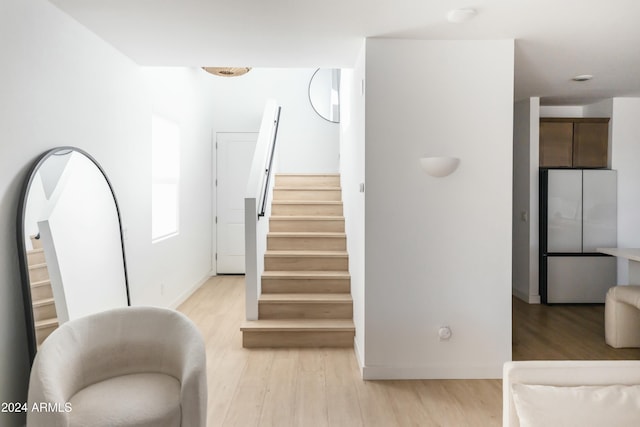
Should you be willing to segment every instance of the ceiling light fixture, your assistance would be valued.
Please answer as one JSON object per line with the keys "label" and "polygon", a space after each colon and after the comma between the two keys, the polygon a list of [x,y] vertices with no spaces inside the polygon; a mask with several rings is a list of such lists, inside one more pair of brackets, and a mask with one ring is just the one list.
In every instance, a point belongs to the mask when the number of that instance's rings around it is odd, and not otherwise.
{"label": "ceiling light fixture", "polygon": [[451,23],[462,23],[468,21],[477,15],[477,10],[470,8],[464,8],[462,9],[455,9],[448,12],[447,16],[447,20]]}
{"label": "ceiling light fixture", "polygon": [[588,74],[585,74],[581,75],[577,75],[572,78],[573,81],[580,82],[588,81],[592,79],[593,77],[593,75]]}
{"label": "ceiling light fixture", "polygon": [[245,74],[251,70],[251,67],[202,67],[202,69],[209,73],[219,76],[228,77],[240,76]]}

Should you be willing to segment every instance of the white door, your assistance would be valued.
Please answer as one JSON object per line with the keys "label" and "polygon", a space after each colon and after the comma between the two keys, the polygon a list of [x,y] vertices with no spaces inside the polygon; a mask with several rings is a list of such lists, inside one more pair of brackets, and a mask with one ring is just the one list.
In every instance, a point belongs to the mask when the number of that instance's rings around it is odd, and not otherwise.
{"label": "white door", "polygon": [[216,149],[217,214],[215,227],[216,233],[217,260],[215,262],[217,274],[245,274],[244,216],[244,198],[258,133],[216,133]]}

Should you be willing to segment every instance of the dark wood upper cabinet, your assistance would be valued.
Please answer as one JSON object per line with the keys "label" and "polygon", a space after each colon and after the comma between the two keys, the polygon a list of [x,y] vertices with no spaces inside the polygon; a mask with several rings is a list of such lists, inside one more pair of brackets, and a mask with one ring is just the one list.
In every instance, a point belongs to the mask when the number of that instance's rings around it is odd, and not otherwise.
{"label": "dark wood upper cabinet", "polygon": [[540,118],[540,167],[594,168],[606,168],[608,164],[608,118]]}
{"label": "dark wood upper cabinet", "polygon": [[554,122],[540,121],[540,167],[572,167],[573,159],[573,123],[569,122]]}
{"label": "dark wood upper cabinet", "polygon": [[587,168],[592,167],[607,167],[608,153],[608,123],[604,123],[576,122],[574,126],[573,167]]}

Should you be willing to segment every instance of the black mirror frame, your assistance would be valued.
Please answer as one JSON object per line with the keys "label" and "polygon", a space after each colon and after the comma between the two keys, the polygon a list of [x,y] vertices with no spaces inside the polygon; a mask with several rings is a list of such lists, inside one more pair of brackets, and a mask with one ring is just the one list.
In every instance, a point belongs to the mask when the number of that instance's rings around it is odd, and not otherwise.
{"label": "black mirror frame", "polygon": [[17,217],[17,227],[16,234],[18,246],[18,252],[22,285],[23,300],[25,315],[26,333],[30,362],[31,367],[37,351],[37,345],[33,312],[27,255],[25,244],[24,231],[26,206],[29,190],[33,181],[36,172],[47,159],[58,152],[67,150],[77,152],[88,158],[98,169],[104,178],[111,192],[114,202],[119,225],[120,238],[122,251],[125,286],[127,301],[127,305],[131,306],[130,297],[127,268],[124,243],[124,238],[120,210],[113,187],[104,170],[100,165],[93,157],[83,150],[72,146],[61,146],[48,150],[39,156],[29,169],[27,177],[24,182],[21,191],[18,208]]}
{"label": "black mirror frame", "polygon": [[307,93],[310,105],[311,105],[314,112],[323,119],[328,122],[338,124],[340,123],[340,118],[337,120],[332,120],[326,117],[317,110],[315,106],[311,97],[311,86],[316,75],[323,68],[319,68],[314,71],[314,72],[309,82],[307,90]]}

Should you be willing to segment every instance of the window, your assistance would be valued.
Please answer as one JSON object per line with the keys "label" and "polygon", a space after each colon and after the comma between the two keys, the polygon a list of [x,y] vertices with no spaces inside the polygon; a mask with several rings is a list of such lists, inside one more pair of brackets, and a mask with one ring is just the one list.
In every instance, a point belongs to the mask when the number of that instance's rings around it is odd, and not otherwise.
{"label": "window", "polygon": [[152,241],[155,242],[177,234],[179,221],[179,191],[180,169],[180,129],[177,123],[171,121],[155,115],[152,118],[152,232]]}

